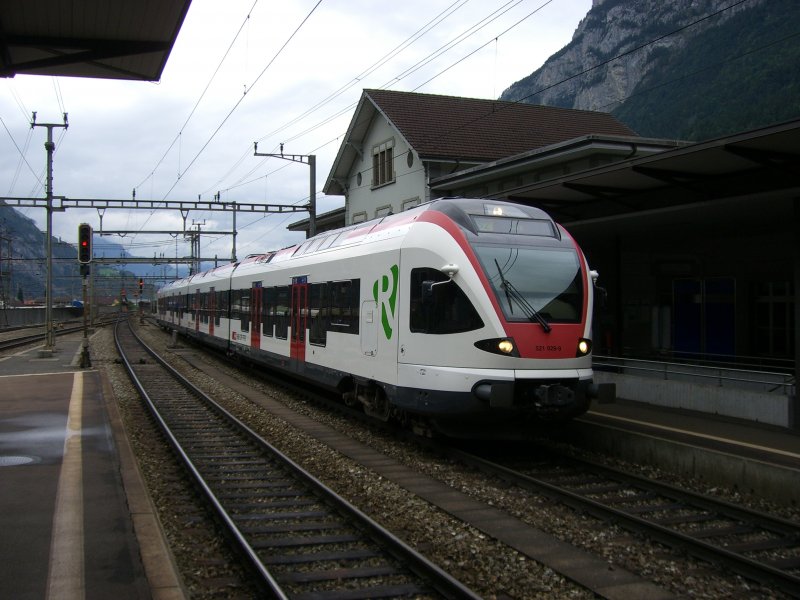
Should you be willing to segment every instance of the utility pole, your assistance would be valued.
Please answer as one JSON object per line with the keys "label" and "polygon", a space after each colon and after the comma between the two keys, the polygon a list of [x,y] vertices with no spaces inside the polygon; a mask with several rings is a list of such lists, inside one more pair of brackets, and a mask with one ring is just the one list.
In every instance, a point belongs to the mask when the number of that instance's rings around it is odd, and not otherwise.
{"label": "utility pole", "polygon": [[[14,292],[11,287],[11,279],[12,251],[11,238],[5,237],[1,235],[4,231],[5,227],[0,231],[0,303],[2,303],[2,313],[5,326],[8,326],[8,320],[7,309]],[[3,259],[3,245],[7,246],[7,256]],[[7,265],[4,271],[4,260]]]}
{"label": "utility pole", "polygon": [[53,205],[52,164],[55,147],[53,140],[53,129],[57,127],[66,129],[68,126],[67,113],[63,113],[63,124],[47,123],[36,124],[36,112],[33,112],[32,117],[31,128],[38,127],[47,127],[47,140],[45,147],[47,154],[46,199],[47,222],[46,229],[46,265],[45,310],[45,347],[38,352],[40,357],[50,357],[55,349],[55,339],[52,314],[52,219]]}
{"label": "utility pole", "polygon": [[191,247],[191,262],[190,275],[200,272],[201,263],[200,244],[200,238],[201,226],[205,225],[206,221],[205,220],[199,221],[193,220],[192,225],[195,229],[190,230],[189,234]]}
{"label": "utility pole", "polygon": [[308,238],[313,237],[316,233],[316,155],[305,155],[283,154],[283,148],[284,144],[280,143],[280,154],[262,153],[257,152],[257,142],[254,142],[254,156],[281,158],[281,159],[306,164],[310,167],[310,178],[309,201],[308,209],[309,215],[309,225]]}

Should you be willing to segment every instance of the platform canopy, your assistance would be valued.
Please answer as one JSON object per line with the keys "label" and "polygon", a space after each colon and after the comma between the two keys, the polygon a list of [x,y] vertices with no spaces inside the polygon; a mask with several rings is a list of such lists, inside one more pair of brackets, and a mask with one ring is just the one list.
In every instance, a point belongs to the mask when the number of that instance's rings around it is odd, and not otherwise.
{"label": "platform canopy", "polygon": [[3,0],[0,4],[0,75],[7,77],[23,74],[151,81],[159,80],[192,0]]}

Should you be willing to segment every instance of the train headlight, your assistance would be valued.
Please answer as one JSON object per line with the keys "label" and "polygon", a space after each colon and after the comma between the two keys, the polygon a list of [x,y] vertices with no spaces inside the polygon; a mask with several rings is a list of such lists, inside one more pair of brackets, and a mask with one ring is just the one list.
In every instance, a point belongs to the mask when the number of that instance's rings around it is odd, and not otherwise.
{"label": "train headlight", "polygon": [[585,338],[581,338],[578,342],[576,353],[577,357],[585,356],[591,352],[592,345],[591,340]]}
{"label": "train headlight", "polygon": [[475,343],[476,347],[484,351],[507,356],[519,357],[519,354],[512,338],[494,338],[492,339],[482,340]]}
{"label": "train headlight", "polygon": [[507,339],[504,339],[499,341],[497,346],[499,351],[505,354],[511,354],[514,350],[514,346],[513,342]]}

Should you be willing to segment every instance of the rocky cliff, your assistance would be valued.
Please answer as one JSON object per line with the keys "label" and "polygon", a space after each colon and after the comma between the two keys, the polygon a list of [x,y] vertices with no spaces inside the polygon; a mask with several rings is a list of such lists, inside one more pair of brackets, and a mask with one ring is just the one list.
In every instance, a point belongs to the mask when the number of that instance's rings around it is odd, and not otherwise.
{"label": "rocky cliff", "polygon": [[577,28],[570,43],[529,76],[513,84],[502,94],[501,99],[612,112],[641,135],[688,139],[705,139],[800,116],[800,2],[791,0],[594,0],[593,7]]}

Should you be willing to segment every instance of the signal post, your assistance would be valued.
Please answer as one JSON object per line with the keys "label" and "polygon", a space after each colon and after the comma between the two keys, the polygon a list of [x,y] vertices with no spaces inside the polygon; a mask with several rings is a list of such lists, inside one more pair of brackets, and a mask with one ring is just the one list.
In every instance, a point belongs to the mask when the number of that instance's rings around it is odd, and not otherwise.
{"label": "signal post", "polygon": [[78,257],[82,282],[83,320],[83,336],[80,363],[80,368],[87,368],[91,367],[91,363],[88,344],[88,315],[87,311],[91,310],[89,303],[87,291],[87,280],[91,270],[91,265],[93,253],[92,246],[93,231],[91,225],[83,223],[78,226]]}

